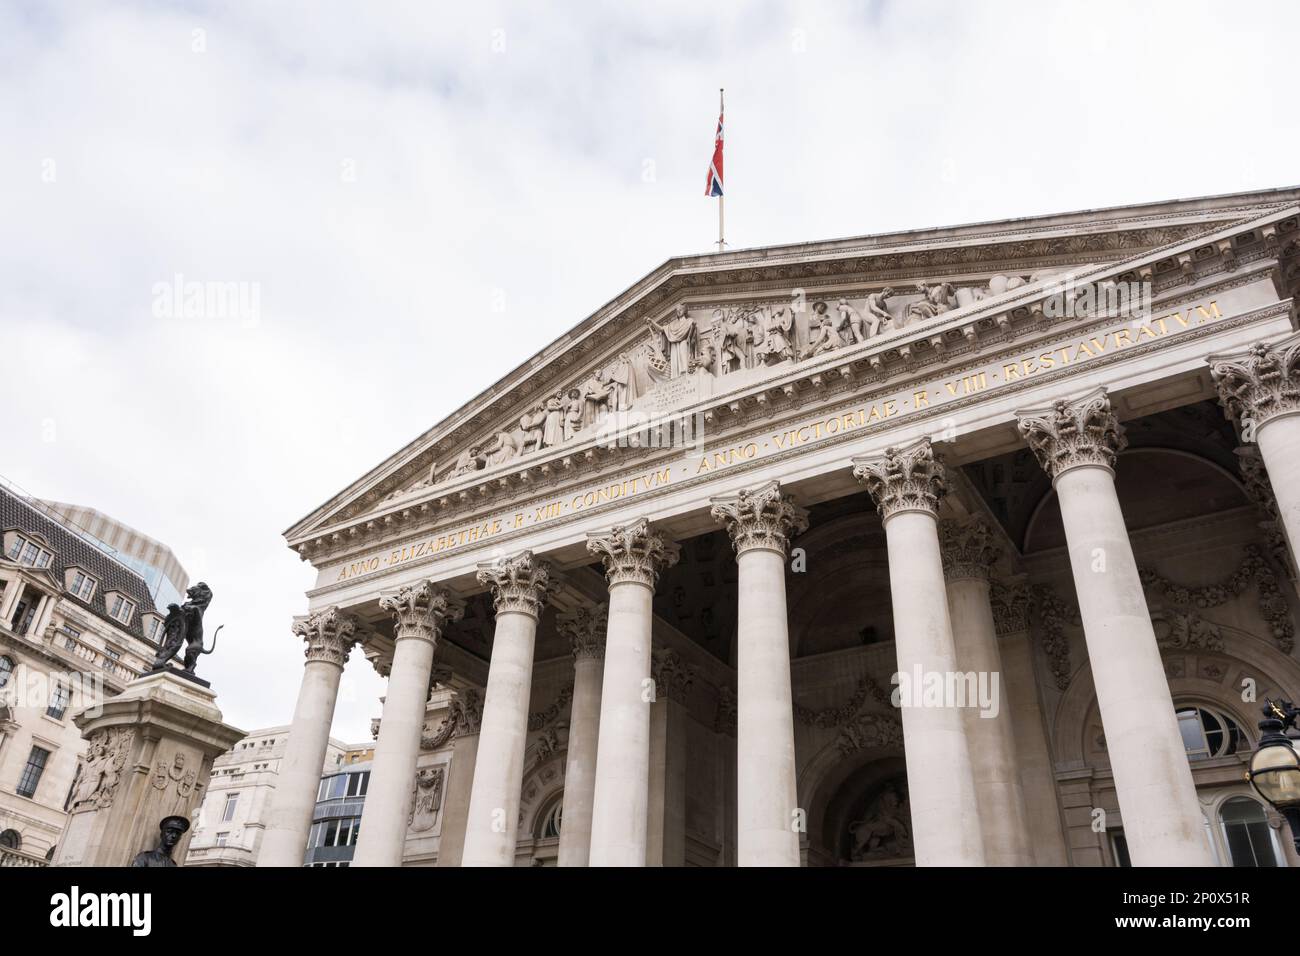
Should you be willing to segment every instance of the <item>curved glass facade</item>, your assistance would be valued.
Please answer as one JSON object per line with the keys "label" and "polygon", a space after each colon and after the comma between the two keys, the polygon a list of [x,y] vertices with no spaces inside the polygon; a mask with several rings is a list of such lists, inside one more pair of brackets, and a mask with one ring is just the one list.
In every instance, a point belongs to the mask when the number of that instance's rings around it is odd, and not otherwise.
{"label": "curved glass facade", "polygon": [[370,777],[370,763],[352,764],[345,770],[322,777],[313,814],[313,823],[309,834],[304,865],[309,866],[326,866],[345,867],[350,865],[359,833],[362,811]]}

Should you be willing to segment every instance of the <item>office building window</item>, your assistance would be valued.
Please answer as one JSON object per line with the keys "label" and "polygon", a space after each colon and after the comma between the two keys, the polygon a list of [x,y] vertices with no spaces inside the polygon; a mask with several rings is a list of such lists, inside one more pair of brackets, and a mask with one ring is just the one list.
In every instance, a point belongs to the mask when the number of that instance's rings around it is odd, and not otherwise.
{"label": "office building window", "polygon": [[55,684],[46,712],[47,716],[60,721],[64,718],[70,699],[70,690],[65,684]]}
{"label": "office building window", "polygon": [[71,593],[76,597],[84,601],[89,601],[93,595],[97,583],[95,579],[78,570],[74,575],[71,589]]}
{"label": "office building window", "polygon": [[239,795],[236,794],[227,795],[223,815],[223,822],[228,822],[233,819],[237,807]]}
{"label": "office building window", "polygon": [[34,796],[51,752],[38,746],[33,746],[19,781],[17,792],[21,796],[30,798]]}

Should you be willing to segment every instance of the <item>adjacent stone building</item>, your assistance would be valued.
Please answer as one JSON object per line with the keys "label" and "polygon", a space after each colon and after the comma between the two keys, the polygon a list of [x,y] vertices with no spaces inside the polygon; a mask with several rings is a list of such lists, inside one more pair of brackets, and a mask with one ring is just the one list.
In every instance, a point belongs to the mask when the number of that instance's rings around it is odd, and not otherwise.
{"label": "adjacent stone building", "polygon": [[[153,662],[165,612],[156,607],[147,581],[98,538],[47,505],[0,486],[0,532],[4,533],[0,562],[0,865],[39,864],[51,858],[69,810],[77,795],[79,763],[86,747],[71,715],[119,692]],[[155,542],[155,558],[165,562],[181,588],[186,582],[184,571],[169,550]],[[143,537],[101,515],[101,534],[112,524],[122,534]]]}
{"label": "adjacent stone building", "polygon": [[670,259],[385,462],[357,464],[362,477],[294,524],[286,539],[319,573],[293,634],[306,645],[306,665],[259,863],[299,865],[309,836],[340,675],[354,647],[388,680],[354,865],[1295,865],[1289,836],[1242,779],[1264,696],[1300,697],[1295,641],[1300,449],[1300,189],[1293,188]]}

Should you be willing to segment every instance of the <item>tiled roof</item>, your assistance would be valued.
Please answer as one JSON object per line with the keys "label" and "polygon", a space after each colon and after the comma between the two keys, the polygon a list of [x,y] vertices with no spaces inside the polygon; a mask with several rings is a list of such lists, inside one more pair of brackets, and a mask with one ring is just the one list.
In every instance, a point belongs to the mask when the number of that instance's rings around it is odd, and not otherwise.
{"label": "tiled roof", "polygon": [[[41,535],[54,553],[54,559],[49,568],[62,586],[68,566],[77,566],[85,569],[100,582],[90,601],[83,601],[65,590],[60,594],[63,599],[81,607],[140,640],[145,640],[141,624],[141,615],[150,612],[158,613],[144,579],[62,524],[35,508],[6,488],[0,485],[0,532],[15,529]],[[137,604],[137,611],[129,628],[123,628],[122,624],[108,614],[105,597],[108,591],[120,591]]]}

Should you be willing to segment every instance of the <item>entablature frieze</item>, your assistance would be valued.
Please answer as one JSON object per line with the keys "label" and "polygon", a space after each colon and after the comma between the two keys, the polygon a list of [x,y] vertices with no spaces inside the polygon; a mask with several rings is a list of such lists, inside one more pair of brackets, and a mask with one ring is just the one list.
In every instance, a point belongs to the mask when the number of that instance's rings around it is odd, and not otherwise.
{"label": "entablature frieze", "polygon": [[[867,378],[815,383],[805,379],[789,396],[780,390],[763,403],[752,397],[735,410],[726,404],[699,412],[713,434],[705,436],[703,457],[684,456],[682,449],[612,447],[592,444],[544,470],[516,470],[448,492],[434,494],[334,533],[303,552],[319,567],[364,574],[556,522],[598,509],[708,480],[716,471],[786,459],[812,443],[856,438],[905,419],[909,422],[957,414],[994,395],[1016,390],[1078,370],[1141,357],[1170,339],[1209,334],[1272,314],[1258,304],[1271,298],[1266,270],[1240,272],[1211,287],[1194,290],[1177,300],[1167,299],[1140,331],[1131,319],[1102,318],[1078,322],[1064,334],[1008,339],[1003,349],[962,349],[964,362],[884,384],[884,388],[862,389]],[[359,561],[339,561],[343,556],[382,549],[386,541],[400,541],[391,551],[358,555]],[[431,529],[422,546],[417,536],[422,528]],[[318,586],[334,584],[323,573]],[[1052,350],[1044,350],[1047,339],[1054,339]]]}
{"label": "entablature frieze", "polygon": [[[833,296],[834,290],[869,273],[874,291],[892,282],[922,279],[941,283],[982,274],[1028,272],[1083,262],[1109,262],[1145,249],[1153,250],[1140,259],[1126,260],[1153,282],[1158,293],[1171,283],[1188,282],[1275,253],[1276,235],[1295,229],[1294,210],[1281,204],[1243,202],[1239,205],[1160,210],[1088,223],[1073,215],[1036,223],[991,225],[984,231],[967,226],[926,237],[881,237],[669,261],[513,373],[440,428],[436,438],[421,438],[401,453],[401,464],[371,472],[334,514],[345,521],[382,508],[383,498],[426,477],[433,479],[434,462],[446,462],[468,441],[483,440],[496,419],[557,385],[559,378],[618,348],[619,341],[680,299],[707,287],[724,298],[801,287],[813,295]],[[930,335],[904,336],[889,348],[869,350],[882,365],[925,358],[928,351],[960,338],[1004,335],[1016,314],[980,309],[966,310],[969,323],[956,329],[923,329]],[[313,529],[296,535],[290,543],[295,546],[320,534]],[[1239,220],[1272,209],[1273,222]],[[324,520],[330,503],[303,522]]]}

